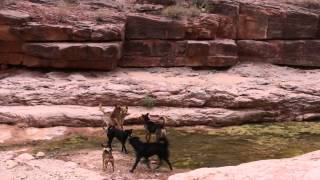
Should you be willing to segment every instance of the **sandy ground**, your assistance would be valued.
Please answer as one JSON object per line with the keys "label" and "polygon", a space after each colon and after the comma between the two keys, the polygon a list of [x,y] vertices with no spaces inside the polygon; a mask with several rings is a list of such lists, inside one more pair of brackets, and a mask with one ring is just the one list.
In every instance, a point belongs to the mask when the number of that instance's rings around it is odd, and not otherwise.
{"label": "sandy ground", "polygon": [[[110,165],[106,171],[102,171],[102,150],[96,148],[82,149],[74,149],[70,151],[55,154],[47,153],[43,156],[37,157],[38,152],[33,151],[36,144],[36,142],[47,142],[68,136],[68,135],[80,133],[90,136],[91,135],[103,135],[103,132],[101,128],[73,128],[63,127],[41,128],[20,127],[4,125],[0,125],[0,129],[1,133],[0,138],[0,153],[4,158],[0,162],[0,175],[6,174],[6,176],[0,176],[4,179],[28,179],[32,180],[41,178],[48,179],[68,179],[72,177],[79,177],[79,179],[162,179],[166,179],[173,174],[187,171],[188,170],[175,169],[171,172],[165,165],[158,170],[152,169],[148,169],[145,164],[140,163],[134,173],[129,173],[134,161],[134,157],[133,152],[126,154],[119,152],[120,149],[114,148],[113,154],[115,161],[115,172],[112,172]],[[156,158],[152,162],[152,168],[155,168]],[[137,129],[141,127],[135,126],[129,128]],[[48,164],[55,166],[51,168],[47,168]]]}

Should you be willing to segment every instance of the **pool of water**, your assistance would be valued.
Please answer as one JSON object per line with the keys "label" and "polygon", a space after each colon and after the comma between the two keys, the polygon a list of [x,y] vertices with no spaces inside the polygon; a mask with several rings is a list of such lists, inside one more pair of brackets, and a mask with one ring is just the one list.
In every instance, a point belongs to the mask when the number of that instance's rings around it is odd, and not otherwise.
{"label": "pool of water", "polygon": [[[291,157],[320,149],[320,123],[316,122],[289,122],[285,123],[276,123],[254,124],[221,128],[195,127],[173,128],[168,128],[168,137],[170,141],[170,149],[171,155],[170,159],[176,168],[186,168],[191,169],[203,167],[217,167],[222,166],[235,165],[251,161],[266,159],[282,158]],[[87,148],[100,148],[100,143],[106,139],[102,136],[95,137],[76,134],[63,139],[40,143],[33,145],[35,153],[41,150],[53,155],[76,149]],[[143,137],[143,130],[134,130],[135,134]],[[115,149],[120,149],[119,143],[115,143]],[[132,154],[132,150],[129,144],[126,145]]]}
{"label": "pool of water", "polygon": [[265,159],[274,159],[292,157],[320,149],[320,123],[314,122],[289,122],[291,123],[255,124],[229,127],[216,129],[217,128],[193,129],[182,129],[178,130],[172,129],[169,130],[169,136],[171,140],[172,161],[176,167],[183,168],[215,167],[232,165],[236,165],[247,162]]}

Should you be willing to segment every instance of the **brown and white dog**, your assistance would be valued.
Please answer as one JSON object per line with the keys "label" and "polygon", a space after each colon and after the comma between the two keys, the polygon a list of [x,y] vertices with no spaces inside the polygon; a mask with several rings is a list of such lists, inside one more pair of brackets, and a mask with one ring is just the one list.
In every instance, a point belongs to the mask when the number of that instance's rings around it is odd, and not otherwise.
{"label": "brown and white dog", "polygon": [[109,163],[111,163],[112,167],[112,172],[114,172],[114,159],[112,153],[112,149],[105,144],[101,144],[101,145],[103,148],[102,158],[103,162],[102,161],[103,165],[103,170],[106,170]]}
{"label": "brown and white dog", "polygon": [[99,109],[103,114],[104,122],[106,123],[107,127],[108,128],[112,126],[114,126],[118,128],[123,130],[124,118],[128,115],[129,115],[128,111],[128,107],[126,106],[124,106],[116,105],[114,109],[110,114],[110,112],[106,112],[102,107],[102,105],[100,102]]}

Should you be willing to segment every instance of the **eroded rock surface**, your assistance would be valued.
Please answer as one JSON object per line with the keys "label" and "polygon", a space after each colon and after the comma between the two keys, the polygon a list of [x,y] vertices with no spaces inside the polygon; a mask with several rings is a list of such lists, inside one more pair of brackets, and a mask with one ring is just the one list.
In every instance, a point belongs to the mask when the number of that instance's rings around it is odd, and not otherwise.
{"label": "eroded rock surface", "polygon": [[[141,69],[121,69],[111,72],[46,72],[19,70],[8,70],[1,73],[0,105],[1,122],[8,123],[30,122],[31,126],[73,125],[80,126],[101,126],[101,116],[97,107],[101,101],[105,106],[112,106],[116,104],[128,105],[132,114],[128,118],[127,123],[139,123],[136,119],[141,113],[149,111],[156,117],[162,115],[168,117],[168,125],[192,125],[196,124],[218,126],[237,124],[248,122],[302,120],[315,120],[319,117],[320,87],[318,87],[320,70],[303,70],[266,64],[260,64],[242,63],[226,71],[204,70],[195,71],[188,68],[173,68],[165,69],[161,68]],[[140,107],[145,105],[151,99],[156,107],[152,109],[145,109]]]}
{"label": "eroded rock surface", "polygon": [[47,179],[72,179],[76,180],[81,179],[96,179],[102,180],[107,178],[107,176],[103,176],[98,172],[97,172],[79,167],[77,163],[64,161],[55,159],[35,159],[32,155],[27,153],[21,154],[17,152],[11,151],[0,151],[1,158],[0,163],[0,171],[1,179],[5,180],[14,179],[32,179],[36,180]]}
{"label": "eroded rock surface", "polygon": [[[79,56],[92,57],[91,51],[83,51],[78,48],[79,54],[71,53],[60,59],[54,59],[41,56],[37,54],[21,51],[21,46],[11,46],[4,51],[0,51],[0,64],[47,68],[78,69],[112,70],[118,67],[212,67],[217,68],[234,66],[239,61],[258,61],[276,64],[309,67],[320,67],[318,57],[320,28],[319,23],[320,8],[315,2],[299,2],[267,0],[256,1],[252,0],[230,0],[208,1],[207,12],[201,11],[193,17],[171,18],[161,14],[160,10],[171,4],[174,1],[156,1],[148,0],[126,1],[118,0],[111,3],[104,1],[96,0],[78,3],[74,1],[65,4],[52,1],[30,1],[22,0],[17,3],[13,2],[0,11],[0,46],[6,46],[7,42],[28,46],[32,43],[43,43],[55,48],[58,43],[70,44],[67,46],[74,46],[74,43],[80,43],[84,46],[89,43],[118,43],[117,51],[122,52],[115,57],[110,54],[106,57],[100,56],[94,61],[82,60]],[[223,46],[223,51],[217,52],[215,51]]]}
{"label": "eroded rock surface", "polygon": [[238,179],[236,180],[253,179],[271,179],[284,180],[288,179],[295,180],[315,180],[320,178],[320,174],[319,170],[320,166],[320,151],[316,151],[304,155],[292,158],[284,159],[266,160],[247,163],[236,166],[230,166],[218,168],[203,168],[195,170],[185,173],[177,174],[169,177],[168,180],[178,180],[182,179],[186,180],[203,179],[210,179],[229,180]]}

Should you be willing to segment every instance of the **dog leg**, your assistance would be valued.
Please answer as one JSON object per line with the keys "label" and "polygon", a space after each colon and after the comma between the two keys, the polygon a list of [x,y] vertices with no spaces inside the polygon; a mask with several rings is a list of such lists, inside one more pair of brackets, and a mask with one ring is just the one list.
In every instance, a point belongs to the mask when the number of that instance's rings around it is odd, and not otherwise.
{"label": "dog leg", "polygon": [[159,159],[159,163],[157,167],[155,168],[158,169],[161,167],[162,163],[162,159],[160,157]]}
{"label": "dog leg", "polygon": [[170,170],[172,170],[172,166],[170,162],[166,157],[164,160],[169,166]]}
{"label": "dog leg", "polygon": [[149,169],[151,169],[150,164],[150,162],[148,158],[146,158],[145,161],[148,168]]}
{"label": "dog leg", "polygon": [[111,151],[112,149],[112,144],[113,138],[108,138],[108,142],[107,143],[109,148],[110,146]]}
{"label": "dog leg", "polygon": [[104,171],[106,167],[105,166],[105,159],[103,158],[102,162],[103,166],[102,170],[103,168],[103,172]]}
{"label": "dog leg", "polygon": [[128,152],[125,146],[125,143],[123,146],[125,153],[126,154],[128,154]]}
{"label": "dog leg", "polygon": [[114,172],[114,161],[111,161],[112,168],[112,172]]}
{"label": "dog leg", "polygon": [[137,166],[141,158],[142,157],[137,157],[135,161],[134,165],[130,171],[132,174],[133,172]]}
{"label": "dog leg", "polygon": [[123,119],[120,119],[120,120],[119,124],[120,122],[119,126],[121,129],[122,131],[123,129]]}
{"label": "dog leg", "polygon": [[151,137],[151,133],[148,132],[146,135],[146,140],[149,144]]}
{"label": "dog leg", "polygon": [[146,132],[145,137],[145,138],[148,143],[148,132]]}

